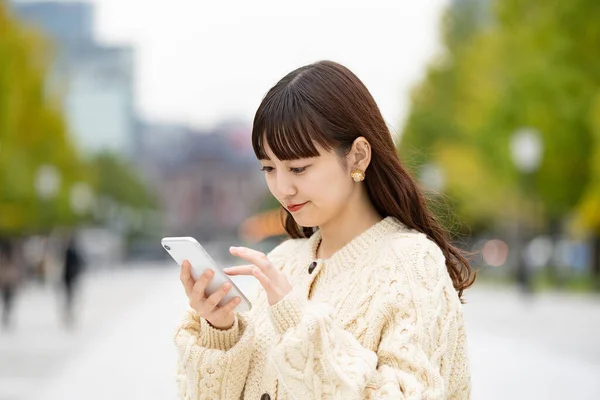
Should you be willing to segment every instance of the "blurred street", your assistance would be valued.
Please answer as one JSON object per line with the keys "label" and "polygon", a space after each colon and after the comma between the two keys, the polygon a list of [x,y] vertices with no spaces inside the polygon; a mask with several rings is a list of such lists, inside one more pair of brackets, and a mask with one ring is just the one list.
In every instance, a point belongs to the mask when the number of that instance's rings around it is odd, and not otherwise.
{"label": "blurred street", "polygon": [[173,371],[175,356],[171,338],[180,311],[186,302],[178,293],[177,268],[153,268],[149,266],[144,269],[127,269],[87,274],[83,278],[81,296],[77,303],[78,317],[74,331],[67,331],[62,325],[58,292],[49,288],[42,289],[32,284],[19,297],[16,312],[16,325],[10,333],[3,332],[0,339],[0,400],[16,399],[147,398],[165,399],[174,398]]}
{"label": "blurred street", "polygon": [[600,299],[588,296],[579,296],[571,294],[540,294],[531,299],[521,299],[517,290],[484,288],[467,290],[465,297],[468,303],[464,308],[466,315],[473,384],[473,399],[499,400],[504,399],[600,399],[600,346],[598,342],[600,335]]}
{"label": "blurred street", "polygon": [[[177,267],[148,264],[112,271],[97,272],[84,276],[80,301],[77,328],[70,332],[62,328],[58,300],[53,290],[30,284],[19,298],[15,326],[11,332],[3,332],[0,337],[0,400],[49,399],[172,399],[176,398],[174,380],[175,353],[172,338],[178,320],[187,303],[180,287]],[[600,347],[597,341],[600,336],[600,299],[558,294],[543,294],[528,302],[521,302],[516,292],[506,289],[478,288],[467,292],[466,309],[474,387],[472,399],[596,399],[600,397]],[[245,280],[241,285],[247,291],[252,283]]]}

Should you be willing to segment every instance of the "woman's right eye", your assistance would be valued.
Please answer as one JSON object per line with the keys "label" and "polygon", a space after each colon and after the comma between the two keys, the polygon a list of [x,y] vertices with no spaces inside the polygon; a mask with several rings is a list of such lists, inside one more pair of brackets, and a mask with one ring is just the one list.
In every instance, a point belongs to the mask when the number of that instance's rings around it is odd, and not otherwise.
{"label": "woman's right eye", "polygon": [[263,166],[260,170],[268,173],[269,172],[270,172],[275,168],[271,167]]}

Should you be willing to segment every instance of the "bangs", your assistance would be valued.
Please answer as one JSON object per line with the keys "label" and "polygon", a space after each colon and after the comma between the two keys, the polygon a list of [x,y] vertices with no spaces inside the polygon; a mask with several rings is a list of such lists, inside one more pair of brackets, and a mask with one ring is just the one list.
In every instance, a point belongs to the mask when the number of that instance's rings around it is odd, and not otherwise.
{"label": "bangs", "polygon": [[281,92],[263,101],[257,111],[255,116],[252,134],[252,144],[256,157],[260,160],[269,159],[265,150],[265,143],[279,160],[295,160],[305,158],[319,157],[319,154],[315,142],[328,151],[333,148],[333,144],[327,142],[326,137],[323,131],[327,124],[326,120],[311,107],[306,100],[297,97],[293,91],[288,89]]}

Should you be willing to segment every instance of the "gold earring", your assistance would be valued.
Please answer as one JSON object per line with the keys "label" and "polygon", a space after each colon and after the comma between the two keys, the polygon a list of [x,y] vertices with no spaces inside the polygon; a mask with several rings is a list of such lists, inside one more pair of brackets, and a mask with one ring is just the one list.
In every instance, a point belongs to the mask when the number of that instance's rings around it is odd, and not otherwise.
{"label": "gold earring", "polygon": [[363,181],[365,178],[365,172],[359,169],[355,169],[351,172],[351,176],[354,181],[357,182]]}

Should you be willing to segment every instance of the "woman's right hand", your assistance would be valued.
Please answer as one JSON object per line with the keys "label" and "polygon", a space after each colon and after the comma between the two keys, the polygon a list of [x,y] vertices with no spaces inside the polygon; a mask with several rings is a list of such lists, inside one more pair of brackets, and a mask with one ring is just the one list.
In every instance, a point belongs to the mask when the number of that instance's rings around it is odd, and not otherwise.
{"label": "woman's right hand", "polygon": [[206,270],[196,282],[191,275],[191,264],[186,260],[182,265],[180,276],[181,281],[183,285],[191,307],[195,310],[198,316],[205,318],[214,328],[225,330],[233,326],[235,319],[234,309],[240,304],[240,298],[236,297],[221,307],[216,306],[228,292],[231,288],[231,284],[227,282],[217,291],[210,296],[206,296],[205,289],[214,276],[214,272],[210,270]]}

